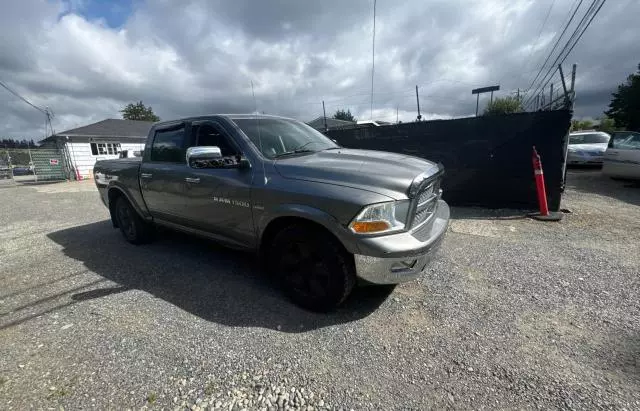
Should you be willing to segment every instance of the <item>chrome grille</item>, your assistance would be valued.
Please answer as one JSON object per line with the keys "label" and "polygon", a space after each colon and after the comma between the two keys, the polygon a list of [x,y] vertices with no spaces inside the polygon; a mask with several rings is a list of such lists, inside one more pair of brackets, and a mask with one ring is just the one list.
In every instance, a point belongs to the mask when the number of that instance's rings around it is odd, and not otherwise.
{"label": "chrome grille", "polygon": [[416,227],[426,221],[433,212],[434,211],[436,202],[432,201],[431,203],[427,205],[427,207],[420,211],[417,211],[413,222],[413,227]]}
{"label": "chrome grille", "polygon": [[429,220],[429,219],[433,214],[437,205],[437,201],[440,190],[440,179],[437,179],[424,187],[416,196],[413,211],[414,209],[414,217],[412,221],[411,228],[415,228],[419,227]]}

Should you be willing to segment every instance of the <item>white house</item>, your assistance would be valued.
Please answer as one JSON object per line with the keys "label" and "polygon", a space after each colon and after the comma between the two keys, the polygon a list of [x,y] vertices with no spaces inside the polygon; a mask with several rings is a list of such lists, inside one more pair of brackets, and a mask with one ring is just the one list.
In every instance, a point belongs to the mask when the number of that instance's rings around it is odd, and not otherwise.
{"label": "white house", "polygon": [[128,156],[132,157],[133,152],[143,150],[145,145],[147,135],[153,123],[152,122],[116,119],[108,119],[85,126],[57,133],[41,142],[41,146],[54,146],[60,150],[65,163],[65,167],[70,179],[79,178],[91,178],[93,167],[96,161],[104,159],[113,159],[121,157],[122,152],[128,152]]}

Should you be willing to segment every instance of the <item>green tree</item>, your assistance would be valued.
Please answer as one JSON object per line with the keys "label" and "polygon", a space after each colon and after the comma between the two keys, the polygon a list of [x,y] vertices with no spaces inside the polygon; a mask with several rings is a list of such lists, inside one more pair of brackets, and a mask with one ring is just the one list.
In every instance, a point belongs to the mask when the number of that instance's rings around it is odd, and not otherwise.
{"label": "green tree", "polygon": [[356,119],[352,114],[349,109],[346,110],[340,109],[336,111],[336,112],[333,116],[334,119],[349,121],[356,122]]}
{"label": "green tree", "polygon": [[522,103],[521,99],[514,96],[509,96],[502,98],[496,98],[491,102],[487,106],[484,111],[484,115],[494,115],[515,113],[523,111]]}
{"label": "green tree", "polygon": [[616,127],[634,131],[640,131],[640,64],[639,64],[637,73],[629,75],[625,83],[619,85],[616,92],[612,93],[612,99],[609,105],[609,109],[604,113],[614,120]]}
{"label": "green tree", "polygon": [[123,119],[131,120],[150,121],[155,122],[160,121],[159,117],[153,113],[152,107],[147,107],[140,101],[136,103],[131,103],[127,105],[124,109],[120,110],[122,114]]}
{"label": "green tree", "polygon": [[604,116],[606,117],[604,117],[600,119],[600,123],[597,128],[601,131],[609,133],[609,134],[615,131],[616,131],[615,121],[611,118]]}
{"label": "green tree", "polygon": [[572,131],[585,130],[593,130],[595,127],[594,123],[590,120],[577,120],[577,119],[571,121],[571,129]]}

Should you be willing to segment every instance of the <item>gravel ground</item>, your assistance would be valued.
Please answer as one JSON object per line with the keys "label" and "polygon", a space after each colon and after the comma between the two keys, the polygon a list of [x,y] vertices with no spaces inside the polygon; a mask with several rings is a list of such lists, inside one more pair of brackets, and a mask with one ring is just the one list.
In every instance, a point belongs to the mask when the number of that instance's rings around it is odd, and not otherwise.
{"label": "gravel ground", "polygon": [[127,244],[107,221],[108,216],[91,182],[0,188],[0,409],[9,409],[237,409],[359,409],[640,408],[640,284],[640,187],[604,179],[597,171],[571,172],[563,206],[571,211],[560,223],[542,223],[523,218],[516,212],[453,208],[454,220],[439,256],[420,280],[394,288],[360,288],[340,311],[329,315],[311,314],[290,304],[259,272],[254,257],[181,235],[164,233],[155,243],[138,247]]}

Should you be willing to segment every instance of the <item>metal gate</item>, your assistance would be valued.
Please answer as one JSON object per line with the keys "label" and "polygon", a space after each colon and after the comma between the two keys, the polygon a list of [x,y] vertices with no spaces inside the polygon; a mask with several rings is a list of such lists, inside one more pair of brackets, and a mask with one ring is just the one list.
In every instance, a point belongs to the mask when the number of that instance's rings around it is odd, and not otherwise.
{"label": "metal gate", "polygon": [[30,151],[32,164],[36,182],[37,181],[47,181],[64,180],[68,179],[62,154],[59,149],[34,149]]}
{"label": "metal gate", "polygon": [[35,182],[58,181],[68,179],[68,172],[64,158],[60,150],[56,148],[36,148],[30,149],[27,148],[23,149],[16,149],[0,150],[0,182],[5,181],[5,183],[26,183]]}

